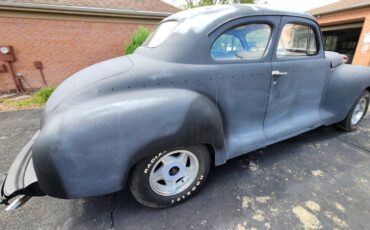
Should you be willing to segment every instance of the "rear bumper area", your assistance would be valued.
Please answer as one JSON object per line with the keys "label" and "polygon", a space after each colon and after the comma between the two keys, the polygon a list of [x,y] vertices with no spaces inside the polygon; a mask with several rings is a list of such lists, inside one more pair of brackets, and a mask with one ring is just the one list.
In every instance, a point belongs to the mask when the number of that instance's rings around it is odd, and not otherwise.
{"label": "rear bumper area", "polygon": [[9,169],[5,179],[1,187],[1,198],[0,203],[7,205],[9,200],[16,196],[20,195],[33,196],[39,196],[43,195],[38,185],[37,179],[34,168],[32,158],[32,148],[33,144],[39,133],[39,130],[32,138],[24,147],[18,155],[14,161]]}

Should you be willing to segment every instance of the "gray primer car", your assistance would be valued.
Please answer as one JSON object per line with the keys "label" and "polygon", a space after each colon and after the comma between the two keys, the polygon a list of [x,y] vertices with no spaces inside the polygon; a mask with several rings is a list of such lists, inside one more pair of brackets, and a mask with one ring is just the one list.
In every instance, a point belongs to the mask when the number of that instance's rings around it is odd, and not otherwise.
{"label": "gray primer car", "polygon": [[367,67],[344,65],[339,54],[324,51],[319,27],[314,18],[308,14],[277,11],[255,6],[239,5],[226,5],[200,8],[181,12],[164,19],[144,44],[133,54],[101,62],[76,73],[58,87],[45,106],[41,129],[25,147],[11,166],[2,188],[3,203],[7,203],[13,197],[19,196],[8,208],[15,208],[21,205],[31,196],[47,195],[59,198],[76,198],[93,196],[115,192],[129,186],[132,193],[139,202],[149,207],[167,207],[185,200],[196,192],[206,179],[211,164],[220,165],[232,158],[297,135],[323,125],[337,124],[346,131],[354,130],[366,112],[369,103],[370,71]]}

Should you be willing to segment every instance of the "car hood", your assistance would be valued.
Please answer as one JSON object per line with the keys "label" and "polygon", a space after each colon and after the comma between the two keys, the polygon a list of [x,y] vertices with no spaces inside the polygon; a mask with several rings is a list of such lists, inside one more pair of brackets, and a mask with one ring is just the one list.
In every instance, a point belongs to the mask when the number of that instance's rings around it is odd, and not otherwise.
{"label": "car hood", "polygon": [[51,96],[45,105],[44,114],[49,114],[57,108],[61,104],[66,100],[76,94],[83,89],[105,79],[124,73],[130,70],[133,66],[132,62],[128,56],[123,56],[101,62],[93,65],[81,70],[74,74],[57,87],[55,91]]}

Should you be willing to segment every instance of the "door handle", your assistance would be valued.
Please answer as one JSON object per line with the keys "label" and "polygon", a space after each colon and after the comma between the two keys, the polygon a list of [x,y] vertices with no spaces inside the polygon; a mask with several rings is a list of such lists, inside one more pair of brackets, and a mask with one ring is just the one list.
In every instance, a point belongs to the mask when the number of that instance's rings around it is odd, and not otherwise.
{"label": "door handle", "polygon": [[288,75],[288,72],[281,72],[277,70],[273,70],[275,71],[272,71],[272,76],[278,77],[279,76],[284,76]]}

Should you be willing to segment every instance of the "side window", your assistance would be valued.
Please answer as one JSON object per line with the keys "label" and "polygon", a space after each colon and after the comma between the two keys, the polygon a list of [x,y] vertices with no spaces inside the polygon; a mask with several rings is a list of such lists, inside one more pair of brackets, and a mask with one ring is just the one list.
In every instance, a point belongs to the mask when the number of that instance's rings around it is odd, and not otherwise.
{"label": "side window", "polygon": [[317,54],[318,50],[316,42],[316,38],[314,30],[308,25],[292,24],[286,24],[283,29],[281,33],[276,54],[278,58],[282,58],[292,56],[311,56]]}
{"label": "side window", "polygon": [[218,37],[213,44],[211,50],[211,57],[215,60],[238,60],[259,59],[263,57],[270,39],[271,33],[271,27],[266,24],[249,24],[247,25],[240,26],[227,31]]}
{"label": "side window", "polygon": [[239,38],[238,37],[231,34],[223,34],[215,41],[212,51],[217,52],[228,52],[241,51],[243,48],[242,44]]}

